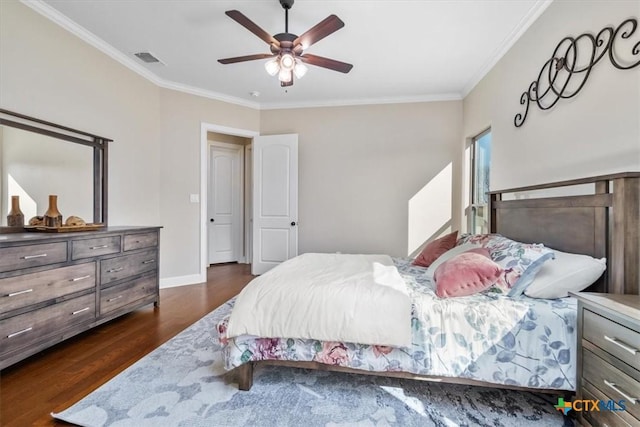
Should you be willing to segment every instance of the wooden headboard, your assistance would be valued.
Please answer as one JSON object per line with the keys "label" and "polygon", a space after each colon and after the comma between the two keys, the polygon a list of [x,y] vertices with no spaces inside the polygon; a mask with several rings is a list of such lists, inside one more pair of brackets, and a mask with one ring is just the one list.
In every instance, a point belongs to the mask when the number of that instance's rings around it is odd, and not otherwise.
{"label": "wooden headboard", "polygon": [[[490,192],[491,232],[498,233],[515,240],[527,243],[542,243],[549,247],[562,251],[607,258],[607,270],[603,276],[589,291],[613,293],[640,294],[640,172],[629,172]],[[558,188],[569,189],[591,183],[592,193],[584,195],[546,196],[528,196],[519,193],[543,190],[556,193]],[[511,200],[509,194],[517,198]]]}

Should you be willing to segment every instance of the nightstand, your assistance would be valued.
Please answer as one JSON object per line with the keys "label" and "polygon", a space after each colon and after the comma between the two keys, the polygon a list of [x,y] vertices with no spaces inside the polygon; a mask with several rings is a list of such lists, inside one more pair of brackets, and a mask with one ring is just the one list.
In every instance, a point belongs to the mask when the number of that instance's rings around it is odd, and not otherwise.
{"label": "nightstand", "polygon": [[[581,425],[596,427],[640,426],[640,295],[603,294],[599,293],[571,293],[578,301],[577,325],[578,323],[577,370],[578,385],[576,400],[600,400],[600,410],[584,410],[577,413]],[[624,411],[619,404],[619,401],[624,401]],[[591,405],[582,405],[590,409]]]}

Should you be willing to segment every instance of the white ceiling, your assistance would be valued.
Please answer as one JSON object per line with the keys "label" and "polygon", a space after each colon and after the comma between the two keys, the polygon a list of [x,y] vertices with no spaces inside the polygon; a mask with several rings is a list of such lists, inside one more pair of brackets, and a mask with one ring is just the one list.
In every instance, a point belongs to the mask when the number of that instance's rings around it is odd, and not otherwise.
{"label": "white ceiling", "polygon": [[[216,62],[221,58],[269,52],[267,44],[224,14],[226,10],[237,9],[269,33],[274,34],[284,32],[284,11],[277,0],[224,1],[220,0],[36,0],[25,3],[159,85],[258,108],[268,108],[460,99],[465,96],[549,4],[552,0],[471,0],[391,1],[373,0],[333,1],[297,0],[289,13],[289,32],[299,35],[329,15],[334,13],[345,22],[345,27],[312,46],[305,52],[352,63],[354,67],[348,75],[310,65],[308,74],[288,88],[281,88],[277,79],[266,74],[263,60],[225,65]],[[141,51],[150,51],[165,64],[145,64],[132,55]],[[251,91],[260,92],[259,98],[251,96]]]}

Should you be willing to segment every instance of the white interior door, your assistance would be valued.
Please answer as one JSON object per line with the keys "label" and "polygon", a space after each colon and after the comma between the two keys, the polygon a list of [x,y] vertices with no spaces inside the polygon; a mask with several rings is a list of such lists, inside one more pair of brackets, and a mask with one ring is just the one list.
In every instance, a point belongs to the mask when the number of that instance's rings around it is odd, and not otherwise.
{"label": "white interior door", "polygon": [[208,264],[238,261],[241,247],[241,174],[240,165],[243,146],[223,145],[218,143],[209,147],[209,186],[208,209]]}
{"label": "white interior door", "polygon": [[298,134],[253,137],[253,249],[252,274],[262,274],[285,260],[297,256],[298,248]]}

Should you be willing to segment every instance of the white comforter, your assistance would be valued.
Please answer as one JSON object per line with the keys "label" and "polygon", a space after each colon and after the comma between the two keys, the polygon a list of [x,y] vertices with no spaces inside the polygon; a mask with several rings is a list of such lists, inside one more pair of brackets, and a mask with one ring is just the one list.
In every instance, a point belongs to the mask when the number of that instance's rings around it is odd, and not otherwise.
{"label": "white comforter", "polygon": [[411,302],[406,285],[389,256],[376,255],[315,254],[311,253],[298,256],[283,263],[261,276],[256,278],[239,294],[228,324],[227,337],[246,335],[272,338],[279,337],[309,339],[402,347],[411,345]]}

